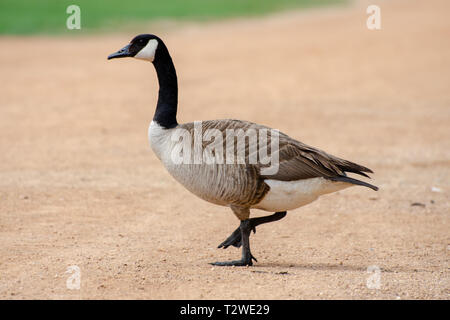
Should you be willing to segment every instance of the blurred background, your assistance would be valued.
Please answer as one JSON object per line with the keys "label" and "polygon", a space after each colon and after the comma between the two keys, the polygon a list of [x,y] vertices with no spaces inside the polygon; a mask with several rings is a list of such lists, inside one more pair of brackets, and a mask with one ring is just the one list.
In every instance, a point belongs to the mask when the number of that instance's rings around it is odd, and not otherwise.
{"label": "blurred background", "polygon": [[67,17],[63,14],[70,5],[76,5],[83,10],[82,23],[82,33],[97,31],[116,32],[130,26],[134,26],[151,21],[163,20],[208,21],[236,17],[252,17],[275,12],[349,2],[345,0],[230,0],[175,0],[169,1],[151,0],[134,0],[124,1],[114,0],[110,1],[102,0],[93,1],[85,0],[74,1],[68,0],[41,0],[37,1],[29,0],[3,0],[0,4],[0,34],[69,34],[66,24]]}
{"label": "blurred background", "polygon": [[[186,299],[449,299],[450,201],[450,4],[449,0],[355,0],[217,0],[123,1],[0,0],[0,243],[0,299],[113,298]],[[234,259],[241,253],[233,247],[223,251],[215,248],[239,223],[229,209],[215,206],[194,197],[171,178],[148,146],[147,131],[156,104],[158,84],[152,64],[132,59],[106,60],[107,55],[120,49],[139,33],[155,33],[163,39],[173,58],[179,79],[179,122],[227,118],[248,120],[276,128],[298,140],[375,170],[370,182],[381,188],[378,192],[355,187],[323,197],[312,204],[290,212],[284,220],[262,228],[252,236],[252,251],[259,261],[254,268],[213,269],[207,262]],[[65,285],[72,269],[81,271],[81,287],[72,291]],[[380,271],[381,286],[375,289],[367,287],[368,269]],[[379,29],[373,27],[373,4],[379,9]]]}

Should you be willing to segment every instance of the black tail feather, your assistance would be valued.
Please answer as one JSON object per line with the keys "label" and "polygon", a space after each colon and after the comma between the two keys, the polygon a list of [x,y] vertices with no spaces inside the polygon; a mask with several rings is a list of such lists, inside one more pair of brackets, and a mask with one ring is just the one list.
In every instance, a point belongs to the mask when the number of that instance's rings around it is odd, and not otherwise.
{"label": "black tail feather", "polygon": [[335,176],[337,177],[332,177],[326,178],[333,181],[338,181],[345,182],[353,184],[367,187],[373,189],[374,191],[378,191],[378,187],[375,186],[370,184],[353,178],[346,176]]}
{"label": "black tail feather", "polygon": [[372,170],[368,168],[352,162],[345,160],[344,159],[344,164],[341,164],[338,166],[342,171],[347,172],[351,172],[365,177],[370,178],[365,172],[369,173],[373,173],[373,171]]}

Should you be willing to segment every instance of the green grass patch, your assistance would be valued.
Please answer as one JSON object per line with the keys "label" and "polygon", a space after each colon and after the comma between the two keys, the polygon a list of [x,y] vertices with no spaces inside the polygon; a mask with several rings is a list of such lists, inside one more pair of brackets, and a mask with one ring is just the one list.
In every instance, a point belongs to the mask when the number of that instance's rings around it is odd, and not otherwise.
{"label": "green grass patch", "polygon": [[[239,16],[254,16],[272,12],[299,8],[312,7],[345,2],[345,0],[21,0],[20,0],[0,0],[0,34],[40,34],[45,33],[52,34],[89,32],[101,29],[105,29],[117,31],[124,25],[152,21],[160,19],[193,20],[203,20],[220,19]],[[66,12],[66,8],[72,4],[78,5],[81,10],[81,30],[67,30],[66,21],[69,16]]]}

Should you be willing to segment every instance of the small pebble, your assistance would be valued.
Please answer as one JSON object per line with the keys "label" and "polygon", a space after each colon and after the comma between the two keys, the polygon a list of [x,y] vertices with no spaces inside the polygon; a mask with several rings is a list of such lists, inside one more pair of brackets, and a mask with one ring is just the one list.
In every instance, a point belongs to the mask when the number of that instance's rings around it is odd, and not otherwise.
{"label": "small pebble", "polygon": [[412,203],[411,206],[413,206],[426,207],[426,205],[422,203],[416,202]]}

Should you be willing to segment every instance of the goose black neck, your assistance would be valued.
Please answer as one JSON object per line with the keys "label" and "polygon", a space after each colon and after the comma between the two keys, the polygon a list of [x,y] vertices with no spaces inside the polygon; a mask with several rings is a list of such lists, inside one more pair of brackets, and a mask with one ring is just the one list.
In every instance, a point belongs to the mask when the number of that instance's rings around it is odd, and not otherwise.
{"label": "goose black neck", "polygon": [[172,128],[178,125],[176,118],[178,98],[178,94],[177,77],[175,68],[173,62],[167,49],[163,43],[160,43],[155,55],[155,58],[153,63],[156,70],[159,84],[159,92],[157,105],[153,120],[161,126],[165,128]]}

